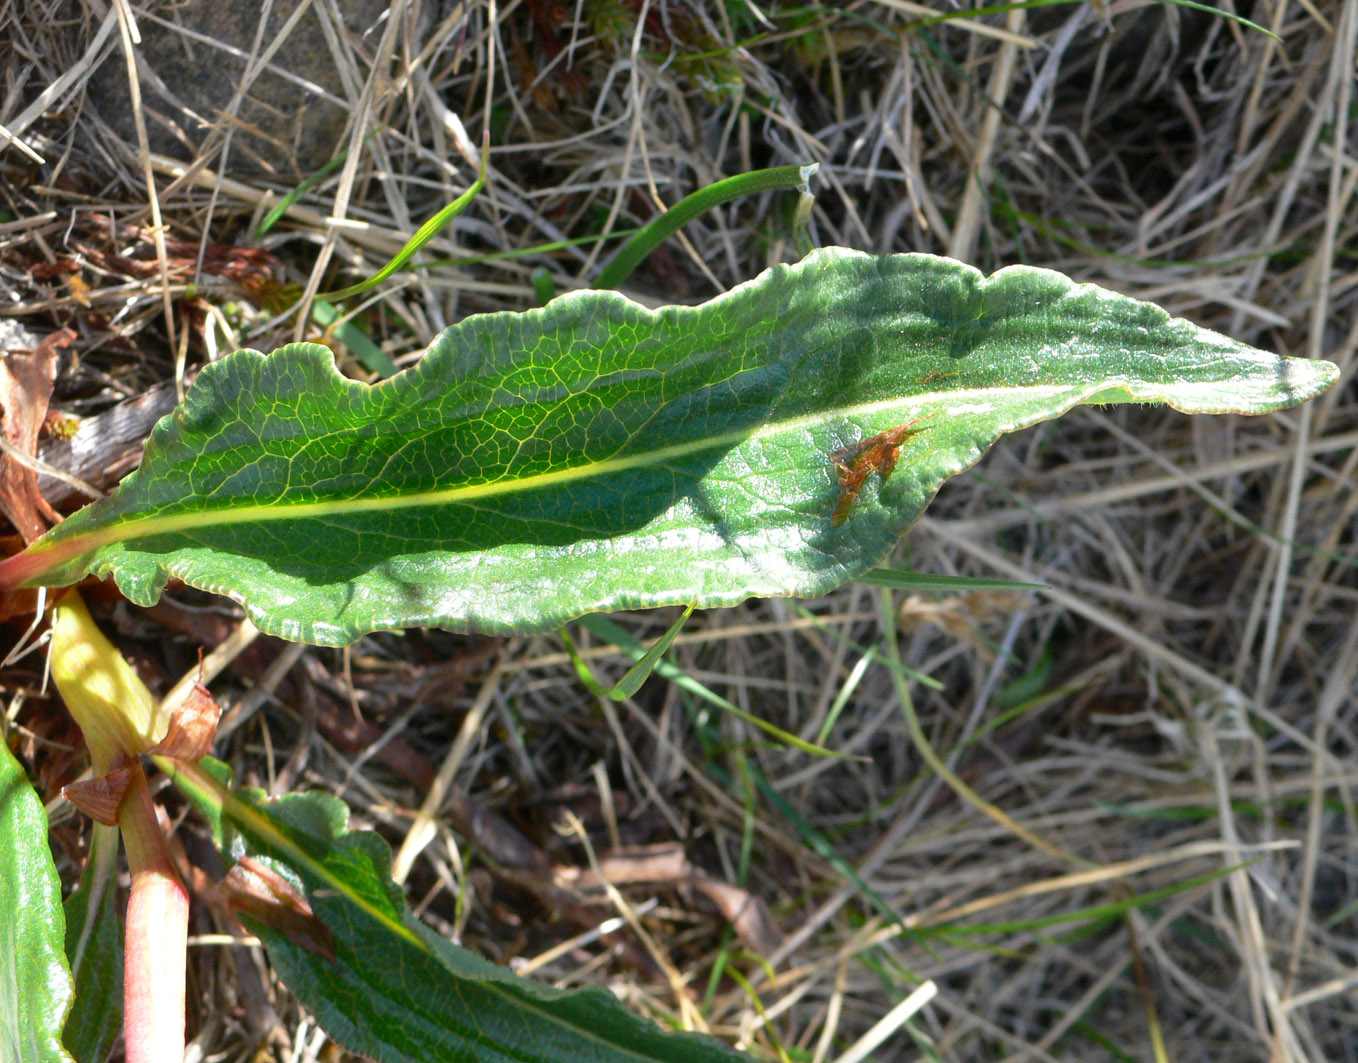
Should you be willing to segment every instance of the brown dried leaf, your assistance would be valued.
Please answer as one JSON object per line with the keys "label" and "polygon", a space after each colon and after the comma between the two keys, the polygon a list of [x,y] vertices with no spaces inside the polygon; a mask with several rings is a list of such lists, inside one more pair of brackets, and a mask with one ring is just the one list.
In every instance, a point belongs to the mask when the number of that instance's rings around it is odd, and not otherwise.
{"label": "brown dried leaf", "polygon": [[558,870],[558,879],[565,885],[580,889],[600,886],[600,878],[614,885],[642,882],[688,884],[703,893],[732,925],[745,944],[763,956],[775,951],[781,937],[765,904],[744,888],[712,878],[693,867],[679,843],[663,843],[659,845],[627,847],[601,855],[598,861],[598,874],[587,868],[563,868]]}
{"label": "brown dried leaf", "polygon": [[685,881],[694,875],[694,870],[679,842],[624,847],[601,854],[598,860],[598,875],[592,869],[580,867],[558,869],[558,878],[565,884],[578,889],[598,888],[601,880],[617,885],[645,882],[662,883],[677,883]]}
{"label": "brown dried leaf", "polygon": [[713,902],[732,926],[745,944],[761,956],[769,956],[775,951],[782,938],[765,903],[758,897],[741,887],[699,875],[692,884]]}
{"label": "brown dried leaf", "polygon": [[[59,361],[59,351],[76,339],[76,333],[67,327],[50,334],[41,341],[37,350],[30,352],[11,352],[0,356],[0,411],[3,415],[3,434],[5,441],[26,456],[36,455],[38,435],[46,416]],[[0,457],[0,508],[27,542],[32,542],[60,519],[38,492],[35,472],[8,453]]]}
{"label": "brown dried leaf", "polygon": [[132,777],[132,767],[126,766],[115,770],[106,775],[70,783],[61,789],[61,795],[96,822],[109,826],[117,826],[119,809]]}
{"label": "brown dried leaf", "polygon": [[301,948],[332,961],[336,959],[332,933],[316,916],[305,898],[292,884],[270,868],[248,857],[242,857],[221,882],[221,891],[230,910],[235,914],[252,920],[280,934]]}
{"label": "brown dried leaf", "polygon": [[165,737],[149,752],[188,761],[198,761],[211,753],[222,711],[207,688],[200,683],[195,683],[183,706],[171,715]]}

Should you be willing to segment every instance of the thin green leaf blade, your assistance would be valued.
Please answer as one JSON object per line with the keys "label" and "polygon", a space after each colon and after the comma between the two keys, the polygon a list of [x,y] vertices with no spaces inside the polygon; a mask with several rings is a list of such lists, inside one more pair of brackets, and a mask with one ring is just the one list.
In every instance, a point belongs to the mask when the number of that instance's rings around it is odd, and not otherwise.
{"label": "thin green leaf blade", "polygon": [[[754,714],[746,712],[698,681],[661,655],[655,658],[651,670],[658,676],[772,737],[775,741],[813,756],[844,759],[847,755],[807,741]],[[580,618],[580,624],[600,638],[616,646],[640,665],[652,653],[629,632],[607,616],[592,614]],[[576,669],[585,686],[607,697],[608,691],[595,679],[586,680],[588,672]]]}
{"label": "thin green leaf blade", "polygon": [[692,193],[651,221],[624,245],[601,273],[592,287],[599,289],[613,289],[619,287],[649,253],[694,218],[714,207],[747,195],[777,189],[800,188],[809,200],[809,180],[820,169],[817,163],[770,168],[738,175],[718,181]]}
{"label": "thin green leaf blade", "polygon": [[611,994],[599,989],[560,991],[528,981],[444,940],[411,916],[389,872],[390,850],[376,834],[347,830],[348,809],[334,797],[317,793],[290,795],[268,802],[259,794],[230,794],[204,768],[158,760],[198,806],[237,829],[252,849],[298,879],[315,914],[332,932],[334,958],[309,949],[251,919],[284,983],[313,1011],[327,1034],[351,1050],[390,1063],[441,1060],[483,1063],[739,1063],[747,1058],[712,1037],[667,1033],[625,1010]]}
{"label": "thin green leaf blade", "polygon": [[78,889],[65,901],[66,949],[80,1006],[71,1009],[63,1033],[64,1044],[77,1063],[101,1063],[108,1058],[122,1027],[123,982],[122,934],[116,903],[116,863],[119,835],[117,828],[94,824],[89,858]]}
{"label": "thin green leaf blade", "polygon": [[610,687],[603,684],[595,676],[577,650],[568,628],[563,628],[560,633],[570,655],[578,677],[591,692],[614,701],[623,701],[635,695],[654,671],[694,611],[694,607],[691,603],[684,612],[650,648],[641,654],[622,679]]}
{"label": "thin green leaf blade", "polygon": [[397,375],[400,371],[396,363],[351,320],[342,320],[342,315],[332,304],[319,297],[312,302],[312,319],[324,328],[333,328],[335,337],[350,349],[364,367],[384,379]]}
{"label": "thin green leaf blade", "polygon": [[0,920],[0,1059],[7,1063],[71,1063],[61,1041],[61,1031],[71,999],[71,979],[63,945],[64,926],[59,878],[48,846],[48,822],[42,803],[22,767],[4,742],[0,742],[0,911],[5,915]]}
{"label": "thin green leaf blade", "polygon": [[[204,369],[182,407],[156,427],[141,468],[111,496],[68,519],[25,553],[0,564],[0,582],[70,583],[89,573],[113,576],[131,601],[152,604],[171,575],[241,601],[262,631],[297,640],[342,645],[369,631],[422,625],[493,632],[545,630],[585,613],[676,604],[728,605],[753,595],[820,595],[878,565],[947,478],[971,466],[998,437],[1089,402],[1164,402],[1186,412],[1264,412],[1300,402],[1329,386],[1338,372],[1332,364],[1265,354],[1170,316],[1152,306],[1039,269],[1015,266],[987,278],[959,262],[922,255],[871,256],[832,247],[773,270],[704,305],[649,310],[611,292],[571,293],[538,310],[471,317],[446,331],[416,368],[372,387],[341,378],[325,348],[293,344],[268,357],[241,351]],[[896,459],[865,473],[851,505],[843,505],[836,462],[878,434],[913,422]]]}
{"label": "thin green leaf blade", "polygon": [[912,593],[954,591],[971,592],[997,590],[1004,591],[1043,590],[1043,584],[916,572],[882,568],[878,568],[857,577],[856,582],[871,586],[900,590]]}
{"label": "thin green leaf blade", "polygon": [[483,145],[478,177],[468,190],[448,204],[422,225],[396,255],[376,273],[356,284],[331,292],[322,293],[318,298],[334,303],[368,291],[401,269],[431,240],[466,209],[485,185],[488,145]]}

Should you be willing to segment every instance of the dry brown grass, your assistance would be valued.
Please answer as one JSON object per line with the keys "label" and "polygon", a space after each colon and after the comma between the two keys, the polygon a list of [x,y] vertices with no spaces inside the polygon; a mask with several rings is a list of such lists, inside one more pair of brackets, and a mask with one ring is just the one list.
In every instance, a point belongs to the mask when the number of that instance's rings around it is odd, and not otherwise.
{"label": "dry brown grass", "polygon": [[[425,256],[458,260],[630,227],[711,180],[763,165],[821,162],[813,235],[821,244],[948,253],[989,269],[1022,260],[1132,293],[1264,348],[1340,362],[1346,383],[1304,408],[1261,418],[1186,418],[1165,409],[1086,410],[1006,439],[972,472],[949,484],[901,549],[916,570],[1046,582],[1043,593],[897,598],[857,585],[819,602],[763,601],[694,619],[671,656],[690,675],[751,713],[865,759],[829,761],[786,749],[658,679],[618,707],[588,695],[554,637],[485,643],[429,632],[368,638],[346,654],[255,641],[213,684],[236,714],[219,752],[257,783],[329,788],[402,849],[412,900],[433,923],[486,954],[560,983],[607,982],[636,1006],[717,1031],[764,1057],[834,1061],[925,979],[939,994],[873,1052],[872,1059],[1338,1061],[1358,1059],[1358,767],[1353,358],[1358,336],[1353,75],[1358,4],[1263,3],[1249,10],[1278,40],[1195,10],[1130,2],[1063,6],[920,26],[921,6],[903,0],[499,3],[403,2],[361,34],[345,33],[322,0],[348,157],[258,243],[248,234],[298,174],[262,172],[238,98],[208,116],[214,129],[184,162],[149,151],[157,127],[119,131],[99,117],[91,86],[100,66],[128,63],[127,11],[143,26],[175,14],[143,0],[8,0],[1,6],[0,309],[41,333],[67,324],[78,332],[56,405],[81,416],[142,393],[241,343],[265,349],[317,329],[283,312],[282,285],[332,288],[374,271],[423,220],[467,187],[490,114],[489,188]],[[497,842],[462,830],[471,805],[518,827],[556,864],[578,869],[617,844],[681,843],[691,870],[746,887],[771,913],[762,960],[692,883],[619,887],[650,942],[625,927],[605,944],[590,935],[611,904],[575,911],[544,883],[483,858]],[[530,305],[529,271],[544,265],[562,288],[587,285],[612,244],[590,244],[409,272],[367,303],[362,326],[402,365],[462,315]],[[193,1059],[327,1059],[324,1038],[249,948],[230,947],[203,906],[191,971]],[[792,256],[785,200],[766,194],[704,215],[629,282],[640,298],[697,301]],[[188,594],[145,617],[106,602],[103,613],[149,676],[168,683],[237,624],[221,603]],[[352,717],[351,703],[379,728],[347,751],[325,722]],[[927,768],[908,726],[910,698],[924,736],[963,786]],[[256,74],[287,12],[283,3],[247,55]],[[1176,885],[1183,889],[1102,918],[1079,914]],[[248,66],[198,42],[237,88]],[[55,829],[70,874],[80,827],[66,820]],[[813,832],[863,880],[858,887],[801,832]],[[894,644],[907,680],[863,653]],[[441,763],[444,796],[419,820],[429,781]],[[180,834],[194,859],[205,860],[202,833],[189,820]],[[17,726],[59,738],[29,703]],[[670,617],[636,616],[634,631],[658,636]],[[719,955],[739,979],[707,981]],[[598,667],[617,675],[622,660],[596,652]],[[6,695],[37,679],[11,670]]]}

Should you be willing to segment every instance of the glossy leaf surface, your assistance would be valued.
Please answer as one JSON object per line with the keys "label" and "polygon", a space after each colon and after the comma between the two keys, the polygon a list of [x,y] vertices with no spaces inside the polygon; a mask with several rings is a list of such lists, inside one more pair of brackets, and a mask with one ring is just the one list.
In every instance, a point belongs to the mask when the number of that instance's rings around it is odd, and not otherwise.
{"label": "glossy leaf surface", "polygon": [[60,1037],[71,996],[71,980],[63,945],[64,920],[62,913],[60,884],[48,845],[48,822],[43,806],[22,768],[5,743],[0,741],[0,1032],[0,1059],[8,1063],[70,1063]]}
{"label": "glossy leaf surface", "polygon": [[423,625],[495,632],[543,630],[587,612],[683,603],[725,606],[752,595],[818,595],[875,567],[947,478],[971,466],[997,437],[1088,402],[1164,402],[1186,412],[1265,412],[1300,402],[1334,382],[1335,366],[1263,353],[1169,316],[1158,308],[1039,269],[1013,266],[988,278],[952,260],[920,255],[875,256],[828,248],[793,266],[779,266],[703,306],[646,309],[612,292],[572,293],[539,310],[472,317],[444,332],[416,368],[373,387],[341,378],[325,348],[294,344],[267,357],[242,351],[204,369],[182,407],[156,427],[141,467],[112,496],[69,519],[23,554],[0,565],[0,583],[70,583],[91,572],[113,576],[130,600],[150,605],[171,575],[239,600],[261,630],[292,639],[343,645],[367,631]]}
{"label": "glossy leaf surface", "polygon": [[160,760],[161,764],[216,827],[227,856],[240,856],[243,847],[230,843],[232,829],[248,850],[296,877],[316,918],[325,925],[327,949],[246,914],[246,920],[265,942],[276,970],[331,1037],[352,1051],[390,1063],[439,1060],[485,1063],[742,1063],[746,1058],[712,1037],[666,1032],[625,1010],[611,994],[601,989],[557,990],[522,978],[448,942],[412,916],[390,874],[390,850],[377,834],[347,830],[348,809],[337,799],[321,793],[296,794],[265,802],[259,794],[232,794],[204,767]]}

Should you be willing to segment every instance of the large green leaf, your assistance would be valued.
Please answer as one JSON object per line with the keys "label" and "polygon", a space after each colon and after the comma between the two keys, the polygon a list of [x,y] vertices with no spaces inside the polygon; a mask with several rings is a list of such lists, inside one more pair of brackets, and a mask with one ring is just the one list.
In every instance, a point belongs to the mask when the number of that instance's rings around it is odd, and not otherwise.
{"label": "large green leaf", "polygon": [[244,849],[229,842],[232,827],[251,853],[268,857],[298,878],[315,917],[325,924],[333,957],[317,946],[318,935],[286,934],[264,922],[248,921],[266,944],[275,969],[332,1038],[353,1051],[390,1063],[427,1063],[432,1060],[474,1063],[748,1063],[748,1059],[712,1037],[667,1033],[625,1010],[611,994],[598,988],[564,991],[533,983],[449,943],[411,915],[389,872],[390,849],[375,833],[346,830],[348,810],[339,800],[321,793],[295,794],[267,802],[259,792],[230,793],[207,768],[158,758],[158,762],[213,823],[228,856],[241,856]]}
{"label": "large green leaf", "polygon": [[[648,310],[612,292],[575,293],[534,311],[475,316],[445,331],[416,368],[373,387],[340,377],[324,347],[294,344],[271,355],[240,351],[203,370],[182,408],[159,423],[141,466],[112,496],[67,520],[24,554],[0,564],[0,583],[69,583],[88,573],[112,574],[131,601],[152,604],[171,575],[239,600],[261,630],[293,639],[343,645],[366,631],[421,625],[500,632],[544,629],[586,612],[686,602],[723,606],[752,595],[818,595],[874,567],[921,512],[943,479],[970,466],[999,435],[1059,414],[1080,402],[1162,401],[1188,412],[1264,412],[1299,402],[1334,382],[1334,365],[1261,353],[1139,302],[1043,270],[1014,266],[988,278],[955,261],[920,255],[875,256],[828,248],[793,266],[780,266],[701,306]],[[834,454],[918,418],[894,466],[884,450],[851,505],[841,495]]]}
{"label": "large green leaf", "polygon": [[63,947],[64,924],[59,880],[48,845],[48,821],[41,802],[21,766],[4,742],[0,740],[0,1063],[71,1063],[60,1037],[71,995],[71,979]]}
{"label": "large green leaf", "polygon": [[123,958],[122,935],[116,903],[116,880],[119,833],[117,828],[95,823],[89,857],[78,888],[65,902],[66,946],[79,1006],[71,1009],[63,1033],[64,1044],[77,1063],[102,1063],[107,1059],[122,1027],[123,983]]}

